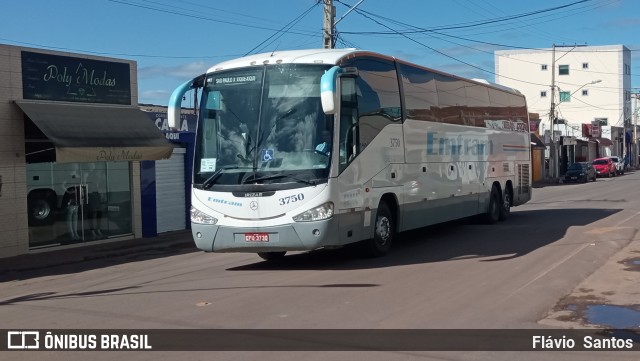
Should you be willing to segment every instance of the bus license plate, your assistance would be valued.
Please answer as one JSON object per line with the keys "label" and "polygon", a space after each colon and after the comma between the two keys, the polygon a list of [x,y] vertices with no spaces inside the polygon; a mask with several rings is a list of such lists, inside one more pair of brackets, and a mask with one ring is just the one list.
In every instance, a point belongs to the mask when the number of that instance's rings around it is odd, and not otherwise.
{"label": "bus license plate", "polygon": [[267,233],[245,233],[245,241],[248,242],[269,242],[269,234]]}

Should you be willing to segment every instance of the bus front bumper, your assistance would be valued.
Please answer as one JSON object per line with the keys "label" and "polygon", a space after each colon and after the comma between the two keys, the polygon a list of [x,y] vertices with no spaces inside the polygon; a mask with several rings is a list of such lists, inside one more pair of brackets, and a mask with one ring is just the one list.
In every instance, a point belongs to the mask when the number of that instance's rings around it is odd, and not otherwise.
{"label": "bus front bumper", "polygon": [[338,225],[338,220],[334,217],[326,220],[310,222],[298,222],[284,225],[268,227],[232,227],[191,223],[192,232],[197,248],[207,252],[245,252],[249,253],[287,251],[304,251],[317,249],[329,246],[339,246]]}

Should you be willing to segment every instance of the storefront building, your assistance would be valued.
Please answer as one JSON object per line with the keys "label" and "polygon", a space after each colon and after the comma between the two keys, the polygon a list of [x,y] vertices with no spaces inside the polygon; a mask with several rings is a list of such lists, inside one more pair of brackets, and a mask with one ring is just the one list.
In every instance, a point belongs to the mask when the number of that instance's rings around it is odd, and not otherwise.
{"label": "storefront building", "polygon": [[137,105],[137,64],[133,61],[4,45],[0,45],[0,233],[0,258],[67,247],[76,247],[95,242],[105,242],[143,237],[142,220],[140,162],[147,160],[169,159],[173,151],[173,146]]}
{"label": "storefront building", "polygon": [[164,232],[182,230],[190,228],[189,212],[196,125],[196,115],[193,109],[182,109],[181,122],[178,130],[171,130],[168,125],[167,116],[167,107],[141,104],[140,109],[144,111],[152,122],[174,146],[173,152],[169,159],[154,161],[140,161],[141,170],[140,172],[141,186],[142,222],[143,237],[152,237]]}
{"label": "storefront building", "polygon": [[546,147],[539,134],[540,124],[541,121],[538,113],[529,113],[530,136],[531,144],[531,156],[532,182],[539,182],[543,180],[544,176],[544,152]]}

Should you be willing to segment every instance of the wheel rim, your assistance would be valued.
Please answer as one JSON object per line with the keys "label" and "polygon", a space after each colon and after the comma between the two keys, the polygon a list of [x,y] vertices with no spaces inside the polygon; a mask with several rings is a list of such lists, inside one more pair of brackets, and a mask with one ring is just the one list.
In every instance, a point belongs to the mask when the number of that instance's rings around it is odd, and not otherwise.
{"label": "wheel rim", "polygon": [[391,231],[390,226],[390,221],[388,217],[384,216],[380,217],[379,216],[376,226],[376,232],[380,241],[378,243],[381,245],[385,245],[389,239]]}
{"label": "wheel rim", "polygon": [[510,213],[510,208],[511,196],[509,191],[507,191],[504,196],[503,207],[505,215]]}

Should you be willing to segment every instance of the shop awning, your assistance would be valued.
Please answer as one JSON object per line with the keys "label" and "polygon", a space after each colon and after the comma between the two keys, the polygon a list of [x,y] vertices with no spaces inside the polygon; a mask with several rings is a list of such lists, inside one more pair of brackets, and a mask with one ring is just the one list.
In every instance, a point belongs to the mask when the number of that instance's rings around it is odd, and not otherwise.
{"label": "shop awning", "polygon": [[169,158],[173,149],[172,145],[144,112],[134,107],[60,103],[29,101],[14,101],[55,146],[57,162],[133,161],[144,160],[156,160]]}
{"label": "shop awning", "polygon": [[531,148],[536,149],[545,149],[546,147],[544,143],[540,137],[536,134],[534,133],[530,133]]}
{"label": "shop awning", "polygon": [[600,144],[600,146],[612,146],[613,144],[612,140],[611,140],[607,138],[593,138],[596,142]]}

